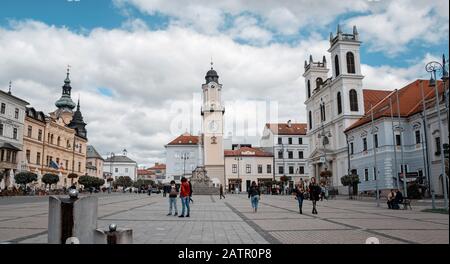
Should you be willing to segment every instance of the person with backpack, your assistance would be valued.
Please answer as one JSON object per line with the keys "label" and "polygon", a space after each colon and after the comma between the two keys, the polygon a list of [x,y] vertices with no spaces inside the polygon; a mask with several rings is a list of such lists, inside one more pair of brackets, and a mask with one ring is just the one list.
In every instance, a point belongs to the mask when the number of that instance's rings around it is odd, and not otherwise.
{"label": "person with backpack", "polygon": [[194,200],[192,198],[192,191],[193,193],[192,185],[190,181],[191,180],[188,181],[190,190],[189,197],[189,202],[192,202],[193,204]]}
{"label": "person with backpack", "polygon": [[319,201],[320,200],[321,188],[317,183],[315,178],[312,178],[309,187],[309,192],[310,198],[313,204],[312,214],[318,214],[316,207],[317,201]]}
{"label": "person with backpack", "polygon": [[[166,215],[168,216],[172,215],[172,207],[174,210],[174,216],[176,216],[178,215],[177,206],[177,202],[176,202],[178,194],[178,189],[176,185],[174,180],[173,180],[169,183],[172,184],[168,187],[170,187],[169,196],[169,213]],[[167,187],[165,186],[164,186],[165,188]]]}
{"label": "person with backpack", "polygon": [[[190,217],[190,205],[189,207],[191,191],[190,189],[190,185],[185,177],[184,176],[181,180],[181,184],[180,197],[182,205],[182,211],[181,215],[178,216],[180,217]],[[187,208],[187,213],[185,216],[185,212]]]}
{"label": "person with backpack", "polygon": [[248,198],[250,198],[253,210],[254,210],[254,213],[256,213],[258,208],[258,204],[260,199],[260,194],[261,196],[260,190],[255,181],[253,181],[250,188],[248,192]]}

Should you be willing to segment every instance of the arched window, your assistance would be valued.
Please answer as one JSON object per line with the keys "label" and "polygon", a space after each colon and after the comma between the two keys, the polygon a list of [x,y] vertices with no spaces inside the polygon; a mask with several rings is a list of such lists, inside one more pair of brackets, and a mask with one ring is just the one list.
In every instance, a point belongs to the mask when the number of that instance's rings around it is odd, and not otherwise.
{"label": "arched window", "polygon": [[321,122],[326,121],[325,109],[325,105],[323,104],[321,104],[320,107],[321,121],[323,121]]}
{"label": "arched window", "polygon": [[350,74],[354,74],[355,72],[355,65],[354,54],[352,52],[348,52],[346,55],[347,65],[347,72]]}
{"label": "arched window", "polygon": [[338,114],[341,114],[342,112],[342,103],[341,94],[339,91],[337,94],[337,108]]}
{"label": "arched window", "polygon": [[57,146],[60,146],[61,139],[58,135],[57,142]]}
{"label": "arched window", "polygon": [[309,111],[309,128],[311,131],[312,127],[312,113],[313,112]]}
{"label": "arched window", "polygon": [[322,84],[323,84],[323,79],[319,77],[316,79],[316,89],[319,89]]}
{"label": "arched window", "polygon": [[336,77],[340,75],[339,60],[339,59],[337,54],[335,57],[335,73]]}
{"label": "arched window", "polygon": [[311,96],[311,89],[310,80],[308,80],[307,83],[307,88],[308,98],[312,97]]}
{"label": "arched window", "polygon": [[353,111],[359,111],[358,108],[358,101],[357,92],[353,89],[349,91],[350,106],[350,110]]}

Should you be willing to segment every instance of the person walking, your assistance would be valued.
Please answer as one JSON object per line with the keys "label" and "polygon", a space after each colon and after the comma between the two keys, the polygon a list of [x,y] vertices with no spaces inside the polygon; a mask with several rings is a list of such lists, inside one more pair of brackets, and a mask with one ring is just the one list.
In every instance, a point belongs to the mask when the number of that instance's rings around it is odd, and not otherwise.
{"label": "person walking", "polygon": [[248,198],[250,198],[252,207],[254,211],[254,213],[256,213],[258,208],[258,204],[260,199],[260,190],[255,181],[253,181],[249,190],[248,194]]}
{"label": "person walking", "polygon": [[194,200],[192,198],[192,191],[193,193],[192,185],[190,181],[190,179],[188,182],[190,190],[189,197],[189,202],[195,203],[194,202]]}
{"label": "person walking", "polygon": [[312,214],[318,214],[316,207],[317,201],[320,200],[320,196],[321,190],[320,186],[318,185],[315,178],[312,178],[309,186],[309,190],[310,198],[312,202],[313,205]]}
{"label": "person walking", "polygon": [[220,190],[219,188],[220,194],[220,199],[222,199],[222,196],[225,200],[224,192],[222,183],[221,185],[220,183]]}
{"label": "person walking", "polygon": [[396,209],[396,210],[400,209],[399,204],[401,204],[403,202],[404,198],[402,193],[398,188],[395,193],[395,195],[392,205],[392,209]]}
{"label": "person walking", "polygon": [[[181,180],[181,184],[180,197],[182,205],[182,211],[181,215],[178,216],[181,217],[190,217],[190,205],[189,207],[190,200],[190,195],[189,197],[190,193],[191,195],[190,186],[186,178],[184,176]],[[185,216],[185,212],[187,209],[187,213]]]}
{"label": "person walking", "polygon": [[301,180],[299,184],[297,184],[297,185],[293,192],[295,193],[295,198],[298,202],[299,208],[299,213],[302,214],[302,208],[304,197],[305,190],[303,181]]}
{"label": "person walking", "polygon": [[[169,212],[167,216],[173,215],[172,214],[172,207],[174,210],[174,216],[176,216],[178,215],[177,206],[177,202],[176,202],[178,194],[178,190],[177,188],[174,180],[173,180],[169,183],[171,184],[169,194]],[[165,185],[164,187],[166,189],[167,189]]]}

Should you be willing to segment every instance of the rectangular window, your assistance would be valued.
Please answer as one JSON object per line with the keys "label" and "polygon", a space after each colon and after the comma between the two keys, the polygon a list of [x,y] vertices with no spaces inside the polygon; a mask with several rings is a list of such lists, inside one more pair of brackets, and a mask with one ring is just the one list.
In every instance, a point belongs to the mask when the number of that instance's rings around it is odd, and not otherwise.
{"label": "rectangular window", "polygon": [[0,124],[0,136],[3,136],[3,126],[4,128],[3,124]]}
{"label": "rectangular window", "polygon": [[43,130],[39,129],[38,134],[38,141],[42,141],[42,131]]}
{"label": "rectangular window", "polygon": [[354,153],[354,145],[352,141],[350,144],[350,154],[353,155]]}
{"label": "rectangular window", "polygon": [[262,165],[258,165],[258,174],[262,174],[263,173],[263,169]]}
{"label": "rectangular window", "polygon": [[268,174],[272,173],[271,170],[271,166],[269,163],[267,166],[267,172]]}
{"label": "rectangular window", "polygon": [[367,167],[364,172],[364,180],[367,181],[369,180],[369,173]]}
{"label": "rectangular window", "polygon": [[283,166],[279,166],[279,174],[284,174],[284,167]]}
{"label": "rectangular window", "polygon": [[118,173],[119,172],[118,168],[115,168],[115,173]]}
{"label": "rectangular window", "polygon": [[39,152],[37,152],[36,159],[36,164],[39,165],[42,163],[40,162],[41,160],[41,153]]}
{"label": "rectangular window", "polygon": [[299,157],[299,159],[304,159],[304,152],[303,151],[299,151],[298,153]]}
{"label": "rectangular window", "polygon": [[421,137],[420,130],[416,130],[415,133],[415,140],[416,144],[420,144],[421,142]]}
{"label": "rectangular window", "polygon": [[30,150],[26,150],[26,159],[28,163],[32,163],[30,162],[31,158],[31,151]]}
{"label": "rectangular window", "polygon": [[69,162],[67,159],[65,162],[65,169],[68,170],[69,168]]}
{"label": "rectangular window", "polygon": [[28,126],[27,136],[30,138],[32,137],[32,126]]}
{"label": "rectangular window", "polygon": [[14,128],[13,131],[13,139],[16,139],[16,141],[18,136],[18,132],[17,128]]}
{"label": "rectangular window", "polygon": [[440,137],[436,137],[435,140],[435,144],[436,150],[435,155],[437,156],[441,154],[441,144]]}
{"label": "rectangular window", "polygon": [[0,112],[1,114],[5,114],[6,110],[6,104],[5,103],[1,103],[1,108]]}
{"label": "rectangular window", "polygon": [[377,171],[375,167],[373,169],[373,180],[376,181],[377,179]]}
{"label": "rectangular window", "polygon": [[396,146],[401,146],[401,138],[400,134],[398,134],[395,136],[396,140]]}
{"label": "rectangular window", "polygon": [[304,174],[305,174],[304,170],[304,166],[300,166],[299,169],[299,173],[303,175]]}
{"label": "rectangular window", "polygon": [[232,164],[232,173],[237,173],[237,164]]}
{"label": "rectangular window", "polygon": [[294,174],[294,167],[293,166],[289,166],[289,174]]}
{"label": "rectangular window", "polygon": [[283,152],[280,150],[278,153],[278,159],[283,159]]}
{"label": "rectangular window", "polygon": [[363,138],[363,151],[367,151],[367,138]]}
{"label": "rectangular window", "polygon": [[288,138],[288,144],[291,145],[292,145],[292,138]]}
{"label": "rectangular window", "polygon": [[292,151],[288,151],[288,157],[289,159],[293,159],[293,152]]}
{"label": "rectangular window", "polygon": [[15,119],[19,119],[19,110],[17,107],[15,110]]}
{"label": "rectangular window", "polygon": [[248,164],[246,166],[246,173],[249,174],[251,173],[251,166],[252,165]]}
{"label": "rectangular window", "polygon": [[374,142],[375,148],[378,148],[379,147],[378,142],[378,136],[376,133],[374,136]]}
{"label": "rectangular window", "polygon": [[303,141],[301,137],[298,139],[300,145],[304,144],[303,143]]}
{"label": "rectangular window", "polygon": [[282,143],[282,138],[280,136],[278,139],[278,144],[281,145]]}
{"label": "rectangular window", "polygon": [[125,173],[128,173],[129,172],[128,168],[125,168]]}

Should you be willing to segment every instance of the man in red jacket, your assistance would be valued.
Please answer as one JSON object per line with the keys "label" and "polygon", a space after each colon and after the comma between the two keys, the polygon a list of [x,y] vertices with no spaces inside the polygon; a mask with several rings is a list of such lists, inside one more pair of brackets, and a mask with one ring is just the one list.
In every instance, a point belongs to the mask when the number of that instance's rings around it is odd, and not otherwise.
{"label": "man in red jacket", "polygon": [[[189,201],[191,190],[190,191],[190,186],[186,178],[184,176],[181,180],[181,186],[180,195],[182,207],[182,212],[180,216],[178,217],[190,217],[190,212]],[[187,209],[187,213],[185,216],[185,209]]]}

